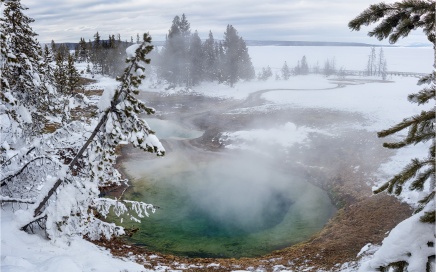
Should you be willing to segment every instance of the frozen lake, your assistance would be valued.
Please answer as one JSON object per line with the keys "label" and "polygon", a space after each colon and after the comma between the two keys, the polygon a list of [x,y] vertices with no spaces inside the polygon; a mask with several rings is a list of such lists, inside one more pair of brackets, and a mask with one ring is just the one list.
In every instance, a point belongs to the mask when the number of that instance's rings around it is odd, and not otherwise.
{"label": "frozen lake", "polygon": [[[320,46],[304,47],[306,46],[249,46],[249,53],[256,70],[269,65],[271,68],[280,69],[286,60],[289,67],[295,67],[298,61],[305,55],[310,68],[318,63],[321,69],[327,59],[335,59],[337,69],[343,67],[347,70],[365,70],[370,52],[370,47],[348,47]],[[383,47],[384,54],[387,61],[387,65],[388,71],[428,73],[432,70],[433,60],[433,49],[430,47]],[[380,49],[376,46],[376,53],[378,54]]]}

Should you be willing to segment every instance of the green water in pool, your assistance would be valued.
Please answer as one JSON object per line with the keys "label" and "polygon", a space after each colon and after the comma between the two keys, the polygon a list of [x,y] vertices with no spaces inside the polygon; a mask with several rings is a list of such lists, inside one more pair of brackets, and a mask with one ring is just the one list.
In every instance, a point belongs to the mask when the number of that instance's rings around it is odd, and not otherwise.
{"label": "green water in pool", "polygon": [[123,170],[130,178],[132,185],[125,193],[125,198],[151,203],[159,207],[154,214],[138,223],[124,220],[122,226],[140,228],[129,240],[135,244],[144,246],[153,251],[191,257],[250,257],[259,256],[270,252],[306,240],[321,228],[336,211],[326,192],[306,181],[302,176],[278,169],[270,160],[253,155],[235,155],[218,157],[207,160],[197,160],[174,149],[163,158],[136,157],[123,161]]}

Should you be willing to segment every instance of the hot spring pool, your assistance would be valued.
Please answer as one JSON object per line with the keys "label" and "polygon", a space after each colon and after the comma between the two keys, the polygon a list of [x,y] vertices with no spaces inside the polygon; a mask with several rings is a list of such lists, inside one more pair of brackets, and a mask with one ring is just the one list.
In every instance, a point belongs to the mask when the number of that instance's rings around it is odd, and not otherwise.
{"label": "hot spring pool", "polygon": [[124,227],[137,227],[141,229],[130,238],[131,242],[157,252],[192,257],[250,257],[259,256],[270,252],[305,240],[321,229],[336,210],[326,192],[307,182],[300,176],[281,171],[267,159],[245,154],[230,154],[205,160],[194,158],[174,149],[163,158],[137,157],[125,160],[122,165],[125,173],[129,175],[132,185],[126,192],[125,198],[152,203],[160,208],[140,223],[124,221]]}

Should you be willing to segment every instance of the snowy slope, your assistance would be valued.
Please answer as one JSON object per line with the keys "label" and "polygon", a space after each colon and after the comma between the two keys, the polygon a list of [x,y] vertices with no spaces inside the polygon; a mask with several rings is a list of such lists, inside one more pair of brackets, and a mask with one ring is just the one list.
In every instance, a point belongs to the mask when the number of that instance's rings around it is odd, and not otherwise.
{"label": "snowy slope", "polygon": [[17,223],[18,212],[13,212],[10,205],[2,207],[1,216],[1,266],[0,271],[5,272],[74,272],[95,272],[146,271],[144,267],[131,261],[114,258],[108,251],[78,237],[72,237],[69,245],[62,242],[50,241],[45,239],[38,235],[31,235],[19,230]]}

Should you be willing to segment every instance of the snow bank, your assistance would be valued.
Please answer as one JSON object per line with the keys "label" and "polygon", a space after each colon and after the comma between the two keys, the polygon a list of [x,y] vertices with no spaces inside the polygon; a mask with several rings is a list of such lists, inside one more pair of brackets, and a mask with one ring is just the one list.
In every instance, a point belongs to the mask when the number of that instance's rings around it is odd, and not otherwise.
{"label": "snow bank", "polygon": [[108,250],[99,247],[78,237],[73,237],[70,244],[55,243],[49,240],[44,239],[38,235],[31,235],[19,230],[15,220],[15,215],[10,206],[4,206],[1,215],[1,265],[0,270],[3,272],[37,271],[44,272],[92,272],[147,271],[144,267],[131,261],[118,259],[113,257]]}
{"label": "snow bank", "polygon": [[426,211],[434,210],[434,201],[428,204],[427,209],[410,217],[397,225],[382,242],[382,246],[380,248],[374,255],[372,259],[362,264],[359,270],[361,272],[379,271],[378,267],[387,265],[391,263],[405,260],[409,264],[407,270],[410,272],[419,272],[426,271],[426,261],[429,256],[434,255],[435,251],[434,245],[431,247],[426,244],[430,242],[435,242],[434,229],[434,224],[424,223],[420,222],[420,218],[424,213]]}
{"label": "snow bank", "polygon": [[240,149],[257,151],[263,147],[267,150],[273,146],[288,148],[296,144],[303,144],[307,139],[309,133],[321,132],[317,130],[305,127],[297,127],[294,123],[289,122],[279,127],[268,129],[256,129],[243,131],[229,132],[223,133],[221,139],[222,143],[224,143],[228,149]]}
{"label": "snow bank", "polygon": [[411,77],[395,77],[393,82],[376,82],[360,84],[352,79],[347,79],[347,81],[355,85],[348,85],[344,87],[331,90],[297,91],[276,91],[265,93],[262,97],[276,104],[289,105],[305,108],[321,108],[361,113],[371,120],[366,124],[358,124],[361,128],[363,127],[371,131],[378,131],[388,128],[401,121],[406,117],[419,114],[425,107],[410,103],[407,99],[408,95],[421,89],[421,86],[417,86],[417,78]]}

